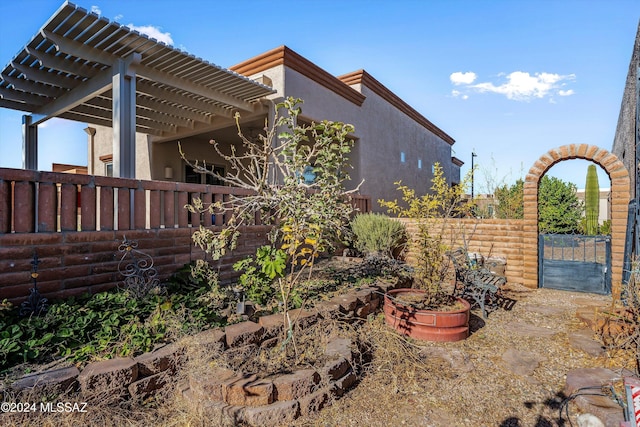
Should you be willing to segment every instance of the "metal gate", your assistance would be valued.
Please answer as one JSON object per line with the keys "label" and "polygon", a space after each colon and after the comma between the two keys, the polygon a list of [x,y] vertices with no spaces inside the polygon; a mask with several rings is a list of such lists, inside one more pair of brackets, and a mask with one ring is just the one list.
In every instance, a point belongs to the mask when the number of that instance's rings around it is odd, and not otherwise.
{"label": "metal gate", "polygon": [[611,237],[602,235],[594,236],[557,234],[539,234],[539,286],[546,288],[576,291],[603,294],[609,294],[611,290]]}

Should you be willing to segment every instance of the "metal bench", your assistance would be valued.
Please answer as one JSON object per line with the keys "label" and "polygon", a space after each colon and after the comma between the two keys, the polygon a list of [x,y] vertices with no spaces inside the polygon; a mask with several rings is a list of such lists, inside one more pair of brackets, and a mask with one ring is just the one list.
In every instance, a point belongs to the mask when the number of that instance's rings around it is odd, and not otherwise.
{"label": "metal bench", "polygon": [[499,293],[500,289],[506,282],[506,278],[496,275],[489,270],[476,263],[472,263],[467,252],[462,247],[456,250],[447,252],[447,254],[452,261],[455,269],[455,276],[454,295],[469,300],[469,302],[480,307],[482,311],[483,318],[487,319],[487,308],[494,309],[499,305]]}

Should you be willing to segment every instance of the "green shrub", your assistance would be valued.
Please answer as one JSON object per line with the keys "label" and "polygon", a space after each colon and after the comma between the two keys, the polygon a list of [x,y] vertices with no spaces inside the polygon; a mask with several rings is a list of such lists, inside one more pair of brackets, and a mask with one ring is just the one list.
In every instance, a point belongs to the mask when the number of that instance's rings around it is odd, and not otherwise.
{"label": "green shrub", "polygon": [[177,289],[174,285],[168,295],[151,293],[141,300],[128,291],[113,290],[50,303],[48,312],[43,316],[20,317],[18,308],[5,301],[0,302],[0,375],[8,369],[21,363],[30,362],[40,363],[63,357],[74,363],[97,359],[130,356],[152,350],[157,343],[172,341],[181,336],[224,324],[226,319],[221,315],[221,309],[230,302],[231,297],[225,289],[218,285],[217,277],[202,264],[184,267],[195,271],[192,280],[200,286]]}
{"label": "green shrub", "polygon": [[238,281],[246,295],[248,299],[260,305],[266,305],[275,297],[276,291],[275,280],[284,277],[286,262],[286,253],[280,249],[276,249],[270,246],[263,246],[257,249],[255,258],[249,257],[237,262],[233,266],[234,270],[243,272]]}
{"label": "green shrub", "polygon": [[372,213],[358,214],[351,222],[351,226],[354,236],[354,244],[356,249],[366,254],[381,254],[390,257],[396,256],[403,250],[407,240],[407,234],[405,226],[401,222],[394,220],[383,214]]}

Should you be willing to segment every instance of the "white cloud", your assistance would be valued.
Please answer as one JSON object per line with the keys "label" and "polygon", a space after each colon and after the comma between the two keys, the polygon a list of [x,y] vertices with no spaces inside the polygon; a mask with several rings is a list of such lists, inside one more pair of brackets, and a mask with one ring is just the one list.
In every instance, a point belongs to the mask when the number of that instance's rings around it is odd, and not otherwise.
{"label": "white cloud", "polygon": [[[566,86],[566,82],[575,80],[575,74],[563,75],[543,72],[531,75],[530,73],[521,71],[516,71],[509,74],[501,74],[497,76],[505,78],[500,82],[483,82],[475,84],[471,84],[476,78],[475,73],[453,73],[450,78],[453,84],[457,86],[462,86],[469,91],[481,93],[496,93],[506,96],[508,99],[518,101],[529,101],[535,98],[541,99],[548,98],[553,102],[553,95],[564,96],[570,96],[575,93],[572,89],[566,90],[560,88]],[[457,90],[458,94],[453,96],[461,96],[462,92]],[[473,80],[469,75],[473,75]]]}
{"label": "white cloud", "polygon": [[173,40],[169,32],[162,32],[160,27],[156,27],[151,25],[141,26],[137,26],[130,24],[127,26],[132,30],[137,31],[150,37],[155,39],[168,45],[173,45]]}
{"label": "white cloud", "polygon": [[97,15],[101,15],[102,13],[99,7],[95,5],[94,5],[92,6],[91,7],[91,12],[97,14]]}
{"label": "white cloud", "polygon": [[124,16],[125,15],[119,14],[115,16],[114,21],[116,21],[116,22],[121,20]]}
{"label": "white cloud", "polygon": [[468,99],[468,95],[464,94],[457,90],[452,90],[451,94],[452,94],[453,97],[459,97],[465,100]]}
{"label": "white cloud", "polygon": [[450,75],[451,82],[455,85],[470,84],[474,82],[477,77],[474,72],[455,72]]}

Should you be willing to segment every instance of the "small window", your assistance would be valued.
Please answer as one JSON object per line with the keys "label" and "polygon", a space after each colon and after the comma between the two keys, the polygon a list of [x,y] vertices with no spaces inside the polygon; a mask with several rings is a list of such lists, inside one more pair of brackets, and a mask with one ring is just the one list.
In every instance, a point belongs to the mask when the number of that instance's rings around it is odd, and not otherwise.
{"label": "small window", "polygon": [[[202,184],[215,185],[224,185],[223,181],[217,177],[212,175],[199,172],[189,165],[185,165],[185,182],[190,183]],[[210,167],[215,173],[223,177],[225,173],[225,168],[222,166],[214,166],[216,165]]]}
{"label": "small window", "polygon": [[406,162],[405,153],[406,152],[401,152],[400,155],[400,159],[401,163],[405,163]]}
{"label": "small window", "polygon": [[422,169],[422,160],[420,159],[418,159],[418,169]]}
{"label": "small window", "polygon": [[99,160],[103,162],[104,166],[104,175],[109,177],[113,177],[113,156],[112,154],[108,154],[99,157]]}

